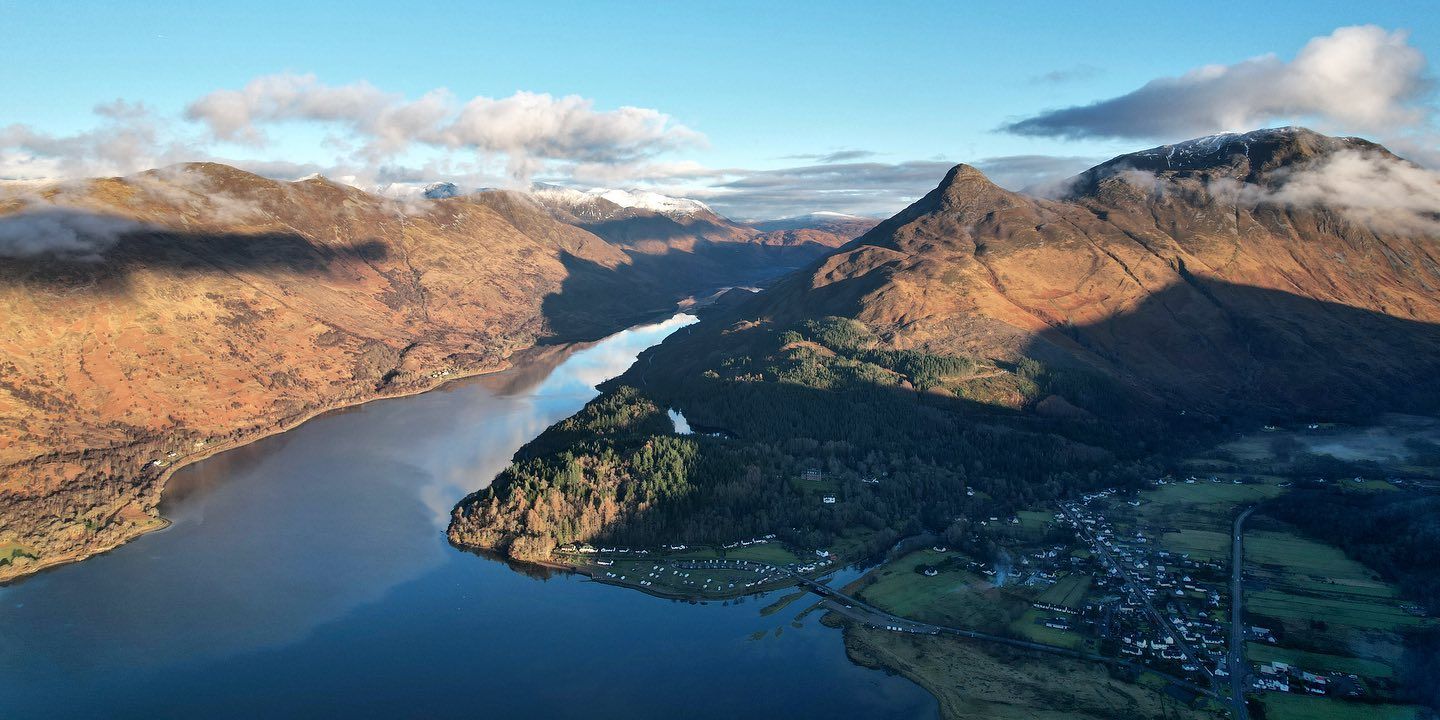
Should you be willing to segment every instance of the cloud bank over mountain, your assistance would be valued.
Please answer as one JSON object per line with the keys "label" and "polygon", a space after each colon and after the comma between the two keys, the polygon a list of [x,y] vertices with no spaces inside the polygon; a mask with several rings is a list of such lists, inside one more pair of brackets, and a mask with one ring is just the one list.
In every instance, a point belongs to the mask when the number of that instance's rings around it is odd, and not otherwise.
{"label": "cloud bank over mountain", "polygon": [[[1039,113],[1001,125],[1006,152],[987,153],[969,137],[935,137],[936,155],[899,158],[859,137],[813,148],[802,139],[772,155],[733,163],[717,161],[708,136],[658,107],[606,106],[591,97],[520,91],[505,97],[461,96],[444,87],[407,95],[363,81],[333,84],[311,74],[283,73],[258,76],[236,87],[207,90],[167,111],[137,100],[119,99],[94,106],[91,127],[52,132],[22,123],[0,125],[0,180],[124,175],[183,162],[213,160],[282,180],[317,174],[369,190],[412,197],[434,182],[452,182],[460,192],[496,186],[527,187],[533,180],[578,188],[631,188],[699,199],[732,218],[771,219],[821,210],[887,216],[923,195],[958,160],[978,167],[1002,187],[1052,195],[1065,179],[1119,150],[1116,143],[1141,139],[1165,142],[1217,132],[1291,123],[1308,124],[1330,134],[1364,133],[1424,166],[1440,167],[1440,134],[1435,131],[1432,85],[1425,56],[1403,31],[1368,25],[1340,28],[1306,42],[1290,60],[1271,54],[1154,79],[1123,95]],[[1115,72],[1083,63],[1031,77],[1030,86],[1052,88]]]}
{"label": "cloud bank over mountain", "polygon": [[1348,151],[1337,153],[1315,166],[1295,173],[1273,191],[1249,185],[1238,189],[1241,202],[1252,204],[1267,202],[1299,207],[1334,207],[1352,219],[1380,232],[1417,233],[1440,237],[1440,174],[1405,162],[1371,153]]}
{"label": "cloud bank over mountain", "polygon": [[1002,126],[1005,131],[1025,136],[1082,139],[1102,138],[1167,140],[1218,132],[1244,130],[1268,124],[1280,118],[1297,118],[1356,131],[1391,132],[1424,124],[1432,112],[1422,103],[1429,88],[1424,54],[1408,43],[1407,33],[1368,25],[1339,28],[1329,35],[1311,39],[1290,62],[1271,54],[1228,65],[1205,65],[1177,77],[1156,78],[1130,93],[1089,104],[1051,110]]}
{"label": "cloud bank over mountain", "polygon": [[0,257],[28,258],[46,256],[83,261],[98,261],[102,253],[126,233],[143,230],[144,226],[130,219],[71,208],[50,206],[29,208],[18,213],[0,217]]}

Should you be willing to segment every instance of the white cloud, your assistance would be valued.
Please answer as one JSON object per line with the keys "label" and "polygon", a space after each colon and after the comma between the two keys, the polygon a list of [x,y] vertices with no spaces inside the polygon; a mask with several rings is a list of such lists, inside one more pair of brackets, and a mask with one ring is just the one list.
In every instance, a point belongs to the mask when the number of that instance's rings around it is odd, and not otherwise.
{"label": "white cloud", "polygon": [[174,136],[170,123],[157,116],[145,104],[116,100],[98,105],[92,111],[101,120],[95,129],[68,135],[46,133],[21,124],[0,127],[0,178],[64,178],[119,175],[193,158],[200,150]]}
{"label": "white cloud", "polygon": [[1100,159],[1077,156],[1022,155],[992,157],[976,161],[972,164],[982,171],[992,182],[1007,189],[1025,192],[1045,197],[1052,197],[1061,194],[1061,189],[1077,174],[1097,164]]}
{"label": "white cloud", "polygon": [[314,123],[342,131],[339,140],[359,146],[351,160],[371,167],[390,161],[414,147],[504,156],[510,176],[525,180],[553,161],[618,164],[649,158],[671,150],[703,144],[704,137],[655,109],[624,107],[607,111],[597,110],[590,99],[572,95],[562,97],[522,91],[505,98],[475,97],[461,103],[446,89],[435,89],[412,101],[362,82],[339,86],[326,85],[313,76],[284,74],[256,78],[239,90],[216,90],[187,106],[186,118],[205,124],[214,140],[262,147],[267,141],[264,126],[290,122]]}
{"label": "white cloud", "polygon": [[49,206],[27,208],[16,213],[0,217],[0,257],[24,258],[48,256],[87,261],[98,261],[104,251],[110,247],[125,233],[141,230],[144,226],[131,220],[73,208]]}
{"label": "white cloud", "polygon": [[[1279,170],[1260,184],[1224,178],[1209,181],[1206,186],[1209,195],[1218,202],[1245,208],[1270,205],[1298,208],[1323,208],[1331,210],[1378,233],[1415,234],[1440,238],[1440,174],[1387,154],[1374,151],[1342,150],[1324,156],[1306,165]],[[1152,172],[1129,168],[1116,171],[1115,177],[1148,193],[1165,193],[1168,183]]]}
{"label": "white cloud", "polygon": [[[653,178],[657,189],[668,194],[691,196],[706,202],[723,214],[746,220],[785,218],[819,210],[880,217],[892,215],[935,188],[955,164],[944,159],[889,163],[867,162],[830,162],[767,170],[726,169],[712,170],[699,167],[671,166],[671,176]],[[998,185],[1013,190],[1037,193],[1095,164],[1092,158],[1070,156],[1020,155],[988,157],[970,162]]]}
{"label": "white cloud", "polygon": [[1352,131],[1387,132],[1416,128],[1428,122],[1431,112],[1423,102],[1428,89],[1425,55],[1408,43],[1407,33],[1369,25],[1339,28],[1329,35],[1311,39],[1289,63],[1271,54],[1228,65],[1208,65],[1178,76],[1157,79],[1128,94],[1087,105],[1053,110],[1003,126],[1004,130],[1022,135],[1070,138],[1146,138],[1171,139],[1227,131],[1242,131],[1288,119],[1342,127]]}
{"label": "white cloud", "polygon": [[1330,156],[1316,166],[1300,170],[1287,177],[1274,191],[1261,191],[1261,200],[1299,206],[1323,206],[1336,208],[1353,219],[1381,232],[1418,233],[1440,237],[1440,174],[1414,165],[1375,153],[1344,151]]}
{"label": "white cloud", "polygon": [[699,187],[685,189],[686,194],[706,202],[723,214],[742,219],[773,219],[822,210],[864,215],[889,215],[918,199],[935,187],[954,164],[943,161],[915,161],[896,163],[831,163],[767,170],[728,170]]}
{"label": "white cloud", "polygon": [[[263,146],[268,140],[260,125],[279,121],[302,120],[342,123],[357,131],[378,134],[387,108],[404,104],[401,97],[383,92],[364,82],[338,87],[322,85],[313,75],[280,74],[255,78],[240,90],[216,90],[187,105],[186,118],[205,123],[215,139]],[[423,98],[416,104],[428,104],[427,98]]]}
{"label": "white cloud", "polygon": [[878,153],[869,150],[857,149],[842,149],[823,153],[815,153],[797,154],[784,156],[785,159],[807,160],[825,164],[854,161],[876,156]]}
{"label": "white cloud", "polygon": [[[524,182],[536,173],[554,173],[567,167],[616,168],[644,166],[675,150],[705,145],[705,137],[656,109],[629,107],[601,111],[589,98],[522,92],[503,98],[475,97],[462,101],[442,87],[411,100],[363,82],[329,86],[312,75],[281,74],[258,77],[241,88],[213,91],[187,104],[183,120],[159,115],[143,104],[119,100],[95,107],[96,127],[72,134],[51,133],[22,124],[0,125],[0,179],[65,178],[122,175],[181,162],[213,160],[283,177],[319,172],[336,179],[370,187],[421,174],[477,184],[495,184],[509,179]],[[281,125],[287,133],[297,126],[317,128],[326,134],[320,146],[337,152],[332,161],[294,163],[263,156]]]}

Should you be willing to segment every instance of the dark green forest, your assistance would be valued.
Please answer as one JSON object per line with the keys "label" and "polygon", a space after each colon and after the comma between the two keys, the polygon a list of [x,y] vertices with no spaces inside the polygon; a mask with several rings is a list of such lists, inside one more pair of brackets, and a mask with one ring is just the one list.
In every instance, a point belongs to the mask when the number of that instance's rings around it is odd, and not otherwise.
{"label": "dark green forest", "polygon": [[[1052,372],[1033,360],[999,372],[1036,398],[1064,387],[1092,416],[1059,419],[968,400],[954,392],[927,392],[977,370],[976,359],[882,348],[868,329],[856,321],[830,318],[779,331],[764,327],[738,345],[748,354],[725,355],[698,374],[652,374],[643,392],[634,373],[526,447],[492,486],[462,501],[451,535],[459,542],[506,550],[519,559],[545,558],[554,547],[571,542],[652,546],[668,543],[721,543],[772,533],[797,547],[826,548],[843,542],[852,554],[879,554],[901,537],[923,531],[941,533],[968,518],[997,514],[1100,487],[1136,487],[1166,471],[1153,449],[1163,445],[1164,425],[1149,414],[1113,416],[1126,394],[1082,375]],[[679,407],[702,434],[676,437],[665,409]],[[821,471],[819,480],[801,478],[807,468]]]}

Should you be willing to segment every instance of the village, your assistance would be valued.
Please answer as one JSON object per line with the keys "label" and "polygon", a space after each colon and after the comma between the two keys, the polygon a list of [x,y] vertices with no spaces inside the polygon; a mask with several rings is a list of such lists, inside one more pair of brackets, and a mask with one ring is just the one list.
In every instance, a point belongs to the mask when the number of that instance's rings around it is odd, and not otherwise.
{"label": "village", "polygon": [[[676,542],[647,549],[579,543],[559,547],[556,557],[598,581],[681,601],[705,602],[757,595],[797,585],[821,596],[828,607],[876,631],[929,635],[947,633],[1106,662],[1139,682],[1153,682],[1178,703],[1232,712],[1236,695],[1324,699],[1328,701],[1383,700],[1385,672],[1355,673],[1348,664],[1289,648],[1275,616],[1250,611],[1251,597],[1245,596],[1246,613],[1234,614],[1231,525],[1243,509],[1287,492],[1289,480],[1220,473],[1151,479],[1146,490],[1101,489],[1048,508],[997,512],[987,495],[970,488],[966,494],[996,513],[970,518],[965,540],[951,547],[935,536],[909,538],[895,547],[885,561],[857,575],[842,588],[824,585],[836,570],[852,560],[843,549],[788,548],[774,533],[707,546]],[[798,488],[826,507],[836,502],[835,482],[817,468],[798,471]],[[1244,576],[1266,576],[1269,566],[1251,566],[1248,547]],[[1262,531],[1255,539],[1261,556],[1276,540]],[[1356,482],[1376,492],[1395,484],[1393,480]],[[884,474],[859,478],[867,487],[880,484]]]}
{"label": "village", "polygon": [[[1226,590],[1227,568],[1216,561],[1192,559],[1187,552],[1171,552],[1161,543],[1162,529],[1128,522],[1123,530],[1106,517],[1106,503],[1115,493],[1109,490],[1083,496],[1080,501],[1065,503],[1056,518],[1072,528],[1091,555],[1092,568],[1098,572],[1093,587],[1098,591],[1082,610],[1103,645],[1112,645],[1120,655],[1152,662],[1198,680],[1227,677],[1232,669],[1228,667],[1227,618],[1229,603]],[[1140,500],[1124,501],[1130,507],[1138,507]]]}
{"label": "village", "polygon": [[[1083,608],[1052,608],[1081,620],[1105,648],[1112,648],[1121,655],[1200,681],[1223,685],[1237,669],[1231,664],[1247,656],[1231,646],[1231,638],[1243,638],[1243,643],[1277,644],[1271,628],[1248,624],[1231,633],[1230,565],[1210,554],[1199,557],[1169,546],[1167,539],[1182,540],[1186,533],[1152,520],[1150,515],[1136,511],[1149,500],[1138,497],[1120,497],[1115,490],[1104,490],[1064,504],[1056,518],[1074,530],[1078,539],[1091,554],[1091,569],[1096,571],[1092,594]],[[1250,662],[1241,671],[1247,688],[1262,691],[1356,698],[1364,695],[1363,685],[1354,674],[1310,670],[1280,661]],[[1153,481],[1152,486],[1243,485],[1239,479],[1189,477],[1184,479],[1164,478]]]}

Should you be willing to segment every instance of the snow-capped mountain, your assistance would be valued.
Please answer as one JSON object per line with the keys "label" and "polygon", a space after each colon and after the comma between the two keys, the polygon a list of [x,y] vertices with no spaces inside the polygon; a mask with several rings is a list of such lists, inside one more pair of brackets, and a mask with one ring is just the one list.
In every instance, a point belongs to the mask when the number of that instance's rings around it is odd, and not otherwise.
{"label": "snow-capped mountain", "polygon": [[[385,184],[369,185],[356,185],[362,189],[387,198],[406,200],[428,199],[437,200],[464,196],[469,190],[463,189],[455,183],[446,181],[436,181],[423,184],[416,182],[394,182]],[[324,177],[317,174],[312,177]],[[355,185],[353,182],[345,183]]]}
{"label": "snow-capped mountain", "polygon": [[608,215],[622,209],[634,209],[650,211],[678,219],[699,214],[714,214],[713,210],[703,202],[686,198],[679,198],[648,191],[599,188],[583,191],[576,189],[537,183],[531,188],[531,194],[543,203],[568,210],[578,216],[590,218],[602,215]]}
{"label": "snow-capped mountain", "polygon": [[679,198],[648,191],[629,191],[618,189],[596,189],[589,192],[623,207],[643,209],[670,215],[689,215],[702,212],[713,213],[712,209],[702,201],[686,198]]}
{"label": "snow-capped mountain", "polygon": [[1342,152],[1354,152],[1386,162],[1403,162],[1383,147],[1357,137],[1335,137],[1323,135],[1301,127],[1278,127],[1239,133],[1221,133],[1117,156],[1066,181],[1070,188],[1064,196],[1077,198],[1098,194],[1102,183],[1115,176],[1127,177],[1132,172],[1168,177],[1204,177],[1208,180],[1223,177],[1233,180],[1271,188],[1285,185],[1301,168],[1324,162]]}
{"label": "snow-capped mountain", "polygon": [[769,220],[750,222],[751,226],[766,232],[790,230],[826,228],[844,226],[863,225],[867,228],[878,223],[877,219],[844,213],[827,211],[818,211],[807,214]]}
{"label": "snow-capped mountain", "polygon": [[454,183],[448,182],[435,182],[426,186],[422,193],[425,198],[432,199],[439,199],[455,197],[462,193]]}
{"label": "snow-capped mountain", "polygon": [[1255,130],[1243,133],[1220,133],[1141,151],[1122,156],[1135,162],[1147,164],[1147,169],[1171,169],[1180,170],[1210,167],[1236,154],[1249,158],[1253,147],[1296,146],[1307,154],[1345,149],[1366,149],[1371,144],[1357,138],[1323,136],[1302,127],[1287,126]]}

